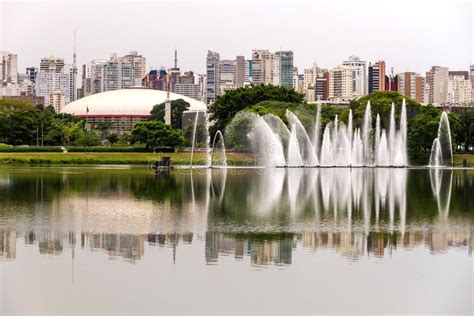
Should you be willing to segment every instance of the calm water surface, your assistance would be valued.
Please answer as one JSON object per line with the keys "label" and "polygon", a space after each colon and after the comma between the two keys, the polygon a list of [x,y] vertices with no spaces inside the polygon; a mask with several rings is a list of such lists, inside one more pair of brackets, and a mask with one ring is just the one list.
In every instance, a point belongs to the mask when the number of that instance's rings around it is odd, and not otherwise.
{"label": "calm water surface", "polygon": [[358,169],[176,170],[156,176],[145,169],[103,168],[16,168],[0,167],[0,314],[228,314],[403,313],[436,313],[473,315],[474,170]]}

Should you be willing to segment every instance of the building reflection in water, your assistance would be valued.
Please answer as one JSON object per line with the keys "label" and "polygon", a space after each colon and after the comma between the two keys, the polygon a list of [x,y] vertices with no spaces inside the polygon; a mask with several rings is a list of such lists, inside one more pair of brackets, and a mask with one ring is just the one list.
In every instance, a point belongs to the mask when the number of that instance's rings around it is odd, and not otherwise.
{"label": "building reflection in water", "polygon": [[[326,250],[335,251],[349,260],[354,261],[366,256],[370,257],[389,258],[393,252],[399,249],[409,250],[420,246],[428,248],[432,254],[442,253],[451,248],[465,249],[471,256],[474,243],[474,235],[472,230],[464,229],[447,231],[441,230],[427,231],[423,229],[403,233],[372,232],[367,235],[363,232],[333,232],[327,231],[295,233],[280,233],[276,234],[260,233],[247,234],[215,232],[208,231],[204,236],[205,250],[205,259],[207,264],[218,264],[220,256],[228,257],[233,256],[238,262],[246,257],[250,257],[250,262],[252,266],[279,265],[290,265],[292,261],[292,254],[300,246],[311,251]],[[176,252],[181,244],[202,243],[191,233],[179,234],[175,233],[161,234],[115,234],[81,233],[77,235],[73,233],[39,233],[29,232],[21,235],[11,231],[2,231],[0,235],[0,260],[14,260],[16,256],[16,242],[22,238],[28,246],[37,245],[40,255],[60,255],[69,250],[76,249],[76,237],[80,237],[80,246],[83,250],[92,252],[99,251],[108,255],[111,259],[120,258],[132,263],[144,257],[146,248],[155,246],[173,248],[173,262],[177,261]]]}
{"label": "building reflection in water", "polygon": [[[6,210],[0,217],[0,260],[12,260],[17,256],[16,243],[21,239],[29,247],[38,247],[40,255],[59,255],[79,247],[84,251],[105,253],[109,258],[120,258],[132,263],[142,259],[151,248],[157,246],[172,249],[172,262],[179,261],[179,247],[184,244],[203,245],[206,264],[218,264],[221,256],[234,257],[237,261],[248,257],[252,266],[289,265],[294,262],[293,252],[301,248],[312,251],[331,250],[351,260],[367,257],[389,258],[396,250],[424,247],[434,254],[446,252],[450,248],[465,249],[471,256],[474,241],[472,212],[462,211],[462,207],[472,205],[472,197],[469,193],[474,177],[444,169],[421,171],[410,179],[410,169],[355,169],[339,168],[334,169],[278,169],[244,175],[225,170],[203,171],[199,173],[168,175],[162,178],[138,177],[121,182],[107,178],[88,181],[97,187],[84,186],[82,180],[77,192],[71,192],[75,175],[61,175],[57,194],[50,193],[41,181],[31,181],[32,202],[19,211],[8,207],[20,202],[15,200],[16,182],[23,188],[27,185],[9,174],[6,196],[10,199],[0,206]],[[45,177],[45,181],[54,182],[55,178]],[[41,200],[35,196],[41,191]]]}

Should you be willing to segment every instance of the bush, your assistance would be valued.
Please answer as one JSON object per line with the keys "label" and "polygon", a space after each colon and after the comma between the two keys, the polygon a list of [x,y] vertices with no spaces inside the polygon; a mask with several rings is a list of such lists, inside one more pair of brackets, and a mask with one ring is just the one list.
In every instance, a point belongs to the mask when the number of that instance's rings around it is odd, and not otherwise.
{"label": "bush", "polygon": [[149,150],[144,147],[110,147],[98,146],[90,147],[76,146],[72,146],[68,148],[68,152],[150,152],[150,150]]}
{"label": "bush", "polygon": [[0,146],[0,152],[63,152],[62,147],[58,146],[40,146],[20,147],[6,147]]}

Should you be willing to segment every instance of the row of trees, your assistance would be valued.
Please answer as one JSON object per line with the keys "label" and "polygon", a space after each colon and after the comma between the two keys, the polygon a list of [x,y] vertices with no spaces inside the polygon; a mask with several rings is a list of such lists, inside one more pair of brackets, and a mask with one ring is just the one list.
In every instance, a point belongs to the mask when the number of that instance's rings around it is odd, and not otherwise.
{"label": "row of trees", "polygon": [[84,121],[75,119],[71,115],[57,114],[52,107],[35,107],[30,103],[18,100],[10,100],[2,99],[0,102],[0,143],[12,145],[35,145],[56,146],[60,145],[66,147],[71,145],[82,146],[92,146],[100,144],[99,133],[92,131],[86,131]]}

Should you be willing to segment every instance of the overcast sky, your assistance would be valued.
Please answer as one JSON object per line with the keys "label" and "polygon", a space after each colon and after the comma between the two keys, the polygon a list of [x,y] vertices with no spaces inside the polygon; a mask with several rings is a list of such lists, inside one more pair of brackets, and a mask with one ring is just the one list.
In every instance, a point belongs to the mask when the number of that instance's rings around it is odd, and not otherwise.
{"label": "overcast sky", "polygon": [[67,63],[72,63],[73,45],[73,30],[77,30],[77,47],[78,65],[94,59],[104,59],[114,52],[122,55],[133,49],[147,57],[147,68],[172,67],[174,47],[178,49],[178,63],[182,70],[205,71],[205,58],[208,49],[218,51],[223,59],[230,59],[239,54],[250,58],[252,48],[266,48],[272,50],[294,50],[295,65],[301,69],[317,62],[321,67],[330,68],[339,64],[349,56],[355,54],[367,61],[385,60],[388,68],[395,67],[395,72],[408,71],[425,72],[432,65],[448,66],[452,69],[468,69],[469,64],[474,63],[473,35],[473,1],[423,1],[405,0],[383,1],[287,1],[277,0],[185,1],[181,0],[148,2],[88,1],[65,3],[57,1],[11,2],[0,0],[0,49],[17,53],[20,73],[29,65],[38,66],[42,57],[52,55],[63,57]]}

